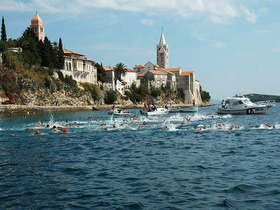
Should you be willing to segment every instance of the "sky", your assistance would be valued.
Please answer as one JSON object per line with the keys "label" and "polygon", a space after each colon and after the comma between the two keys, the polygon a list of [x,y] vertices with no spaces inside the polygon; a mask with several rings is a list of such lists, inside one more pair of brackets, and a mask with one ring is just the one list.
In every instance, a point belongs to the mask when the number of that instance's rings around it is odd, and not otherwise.
{"label": "sky", "polygon": [[149,60],[156,65],[156,47],[159,42],[162,30],[169,48],[169,68],[179,68],[183,71],[195,71],[195,75],[204,90],[209,92],[212,99],[220,100],[238,93],[246,94],[253,93],[276,95],[280,95],[280,1],[276,0],[0,0],[0,17],[4,15],[7,37],[15,39],[20,37],[26,28],[30,26],[31,20],[37,11],[43,22],[45,29],[45,34],[52,42],[57,41],[61,38],[65,49],[77,52],[82,54],[98,63],[112,67],[121,62],[131,69],[138,64],[145,65]]}

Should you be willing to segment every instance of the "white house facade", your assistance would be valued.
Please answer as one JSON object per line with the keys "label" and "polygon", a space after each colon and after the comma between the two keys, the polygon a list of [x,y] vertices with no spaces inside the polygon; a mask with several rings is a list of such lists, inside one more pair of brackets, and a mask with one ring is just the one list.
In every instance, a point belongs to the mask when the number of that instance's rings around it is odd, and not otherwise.
{"label": "white house facade", "polygon": [[97,69],[95,66],[95,62],[86,58],[85,55],[71,51],[65,49],[64,52],[64,66],[62,70],[60,71],[63,73],[64,77],[65,75],[72,76],[72,78],[78,82],[79,82],[97,83]]}

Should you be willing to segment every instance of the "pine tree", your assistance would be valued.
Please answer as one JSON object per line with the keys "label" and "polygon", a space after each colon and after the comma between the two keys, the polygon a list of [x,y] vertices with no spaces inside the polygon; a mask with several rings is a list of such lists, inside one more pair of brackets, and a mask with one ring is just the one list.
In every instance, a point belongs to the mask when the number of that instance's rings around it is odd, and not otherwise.
{"label": "pine tree", "polygon": [[2,19],[1,34],[1,41],[7,42],[6,28],[5,27],[4,18],[2,15]]}

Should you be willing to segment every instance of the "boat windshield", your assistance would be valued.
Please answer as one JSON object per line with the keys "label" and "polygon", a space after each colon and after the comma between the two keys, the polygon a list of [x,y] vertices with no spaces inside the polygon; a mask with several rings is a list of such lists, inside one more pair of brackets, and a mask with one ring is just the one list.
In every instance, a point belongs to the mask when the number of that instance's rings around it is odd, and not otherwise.
{"label": "boat windshield", "polygon": [[251,101],[247,99],[242,101],[244,102],[242,103],[246,104],[250,104],[251,102]]}

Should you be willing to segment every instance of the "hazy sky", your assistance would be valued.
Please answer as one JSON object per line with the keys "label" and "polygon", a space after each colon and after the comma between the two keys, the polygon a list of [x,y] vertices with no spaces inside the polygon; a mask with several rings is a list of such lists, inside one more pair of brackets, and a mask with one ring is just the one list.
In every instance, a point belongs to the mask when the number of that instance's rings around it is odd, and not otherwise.
{"label": "hazy sky", "polygon": [[239,93],[258,93],[280,95],[280,0],[274,0],[21,0],[0,0],[0,15],[5,17],[6,30],[8,38],[18,38],[31,23],[32,18],[37,12],[44,22],[45,34],[52,41],[57,41],[61,36],[65,50],[66,49],[84,54],[89,58],[106,66],[114,66],[119,62],[123,62],[128,68],[132,68],[136,65],[143,65],[149,61],[156,64],[156,46],[159,42],[162,28],[163,28],[166,41],[169,46],[169,64],[171,68],[181,67],[182,71],[194,71],[204,90],[209,91],[212,98],[219,99]]}

